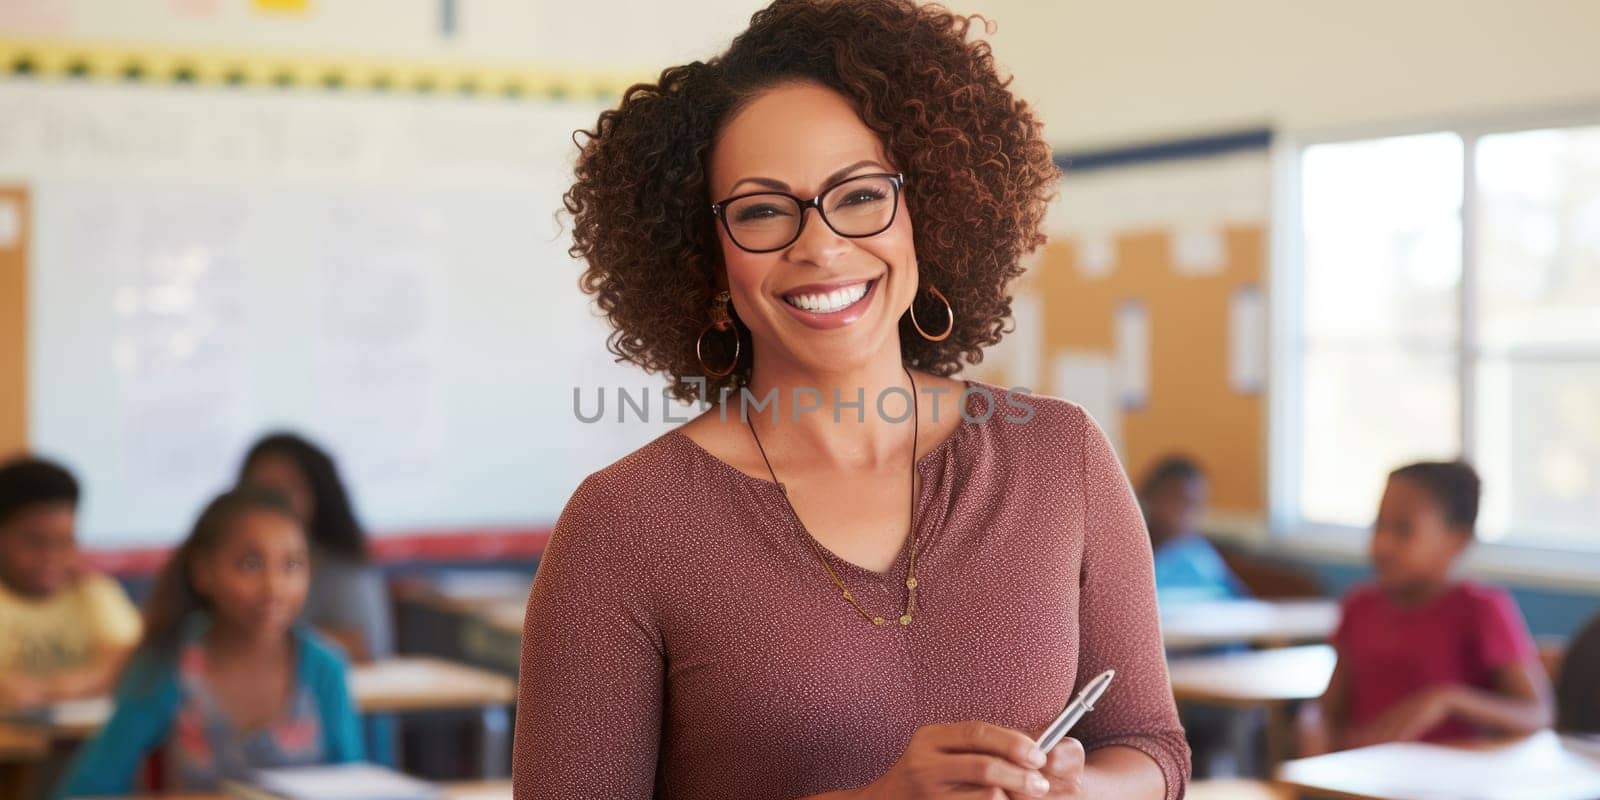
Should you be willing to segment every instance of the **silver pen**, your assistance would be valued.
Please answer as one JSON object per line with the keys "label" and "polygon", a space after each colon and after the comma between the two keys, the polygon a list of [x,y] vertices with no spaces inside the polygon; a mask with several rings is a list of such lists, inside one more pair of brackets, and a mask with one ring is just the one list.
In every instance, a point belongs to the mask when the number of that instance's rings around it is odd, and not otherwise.
{"label": "silver pen", "polygon": [[1107,670],[1091,680],[1065,708],[1041,735],[1036,742],[1037,747],[1047,754],[1072,728],[1083,716],[1093,709],[1093,706],[1108,688],[1114,676],[1114,670]]}

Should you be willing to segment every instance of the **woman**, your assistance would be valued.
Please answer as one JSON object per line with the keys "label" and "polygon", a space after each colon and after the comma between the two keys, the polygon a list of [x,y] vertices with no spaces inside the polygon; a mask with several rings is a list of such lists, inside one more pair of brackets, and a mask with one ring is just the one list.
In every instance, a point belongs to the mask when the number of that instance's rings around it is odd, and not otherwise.
{"label": "woman", "polygon": [[[584,142],[566,207],[574,215],[574,252],[589,262],[583,282],[616,329],[610,344],[618,355],[671,378],[674,396],[718,398],[720,404],[584,480],[562,512],[529,596],[512,768],[518,797],[699,798],[1178,798],[1186,785],[1188,756],[1170,692],[1158,630],[1148,538],[1126,477],[1101,431],[1077,405],[947,377],[1001,338],[1020,257],[1043,242],[1039,226],[1058,177],[1033,112],[1004,88],[986,44],[965,42],[968,20],[909,0],[780,0],[757,14],[721,57],[664,70],[658,84],[633,86]],[[1046,758],[1031,743],[1079,686],[1112,667],[1118,677],[1093,711]]]}
{"label": "woman", "polygon": [[272,489],[283,495],[305,523],[312,551],[311,585],[305,608],[306,620],[345,648],[353,660],[364,661],[393,655],[393,636],[389,597],[380,571],[368,561],[367,540],[331,455],[298,434],[279,432],[262,437],[249,450],[240,469],[240,483]]}

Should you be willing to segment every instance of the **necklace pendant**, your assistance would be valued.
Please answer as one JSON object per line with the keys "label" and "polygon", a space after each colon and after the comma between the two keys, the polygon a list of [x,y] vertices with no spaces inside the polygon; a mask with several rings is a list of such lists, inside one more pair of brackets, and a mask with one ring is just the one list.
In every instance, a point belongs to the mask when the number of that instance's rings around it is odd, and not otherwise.
{"label": "necklace pendant", "polygon": [[873,617],[873,621],[874,625],[883,625],[885,622],[884,618],[880,616],[875,616],[877,617]]}
{"label": "necklace pendant", "polygon": [[907,626],[911,623],[912,619],[911,615],[905,614],[899,618],[901,626]]}

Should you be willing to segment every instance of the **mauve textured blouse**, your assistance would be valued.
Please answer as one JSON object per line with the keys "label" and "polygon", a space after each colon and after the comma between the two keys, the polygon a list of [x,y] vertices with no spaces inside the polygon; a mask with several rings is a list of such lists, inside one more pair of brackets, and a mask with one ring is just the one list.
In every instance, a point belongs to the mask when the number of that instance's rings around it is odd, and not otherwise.
{"label": "mauve textured blouse", "polygon": [[860,617],[833,586],[774,484],[732,468],[678,431],[670,431],[582,481],[560,516],[533,583],[525,622],[513,760],[515,798],[784,800],[868,784],[893,766],[920,725],[976,719],[1031,732],[1049,723],[1080,684],[1111,667],[1116,681],[1072,733],[1088,750],[1122,744],[1149,754],[1165,775],[1167,799],[1182,797],[1190,759],[1169,686],[1155,603],[1150,545],[1139,508],[1118,459],[1098,425],[1076,404],[1039,395],[1017,395],[1033,414],[1006,404],[1003,387],[969,380],[1000,399],[987,423],[985,395],[968,392],[969,418],[917,462],[924,488],[917,507],[919,605],[911,626],[900,626],[907,551],[882,575],[823,552],[866,609],[890,621],[877,627]]}

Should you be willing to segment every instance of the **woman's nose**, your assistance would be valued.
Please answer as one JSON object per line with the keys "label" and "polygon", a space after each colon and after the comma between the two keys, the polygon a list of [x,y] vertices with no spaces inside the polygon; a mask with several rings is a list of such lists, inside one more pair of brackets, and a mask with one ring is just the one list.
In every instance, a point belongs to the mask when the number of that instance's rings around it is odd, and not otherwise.
{"label": "woman's nose", "polygon": [[807,262],[823,267],[830,266],[849,249],[850,245],[846,238],[835,233],[822,217],[820,209],[814,207],[805,209],[802,214],[800,235],[788,250],[792,260]]}

